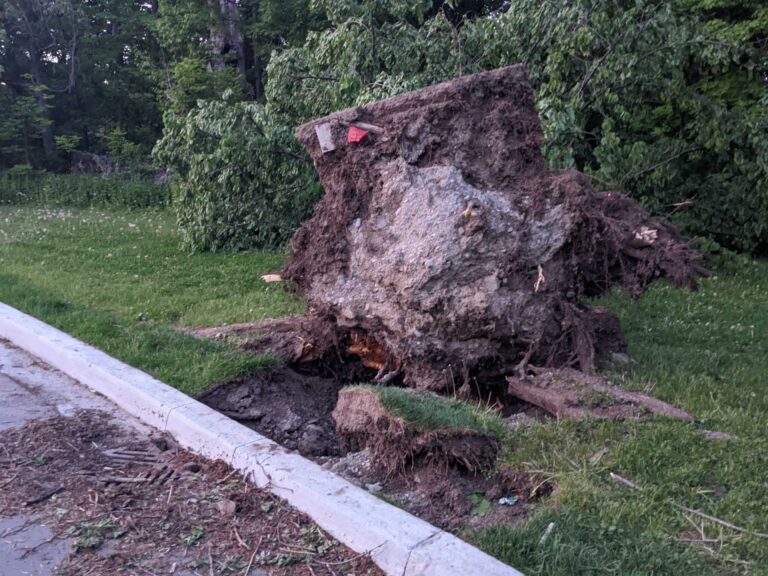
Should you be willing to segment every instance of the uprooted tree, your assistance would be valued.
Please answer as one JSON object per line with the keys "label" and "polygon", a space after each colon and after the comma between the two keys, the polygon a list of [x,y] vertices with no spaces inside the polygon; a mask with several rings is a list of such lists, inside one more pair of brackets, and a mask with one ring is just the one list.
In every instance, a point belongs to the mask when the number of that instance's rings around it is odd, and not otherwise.
{"label": "uprooted tree", "polygon": [[637,203],[622,194],[596,190],[588,177],[574,170],[555,172],[548,169],[540,151],[541,128],[524,68],[515,66],[465,77],[369,105],[344,110],[301,126],[296,134],[312,156],[326,193],[311,217],[294,236],[291,257],[282,274],[307,301],[313,316],[327,321],[363,362],[378,369],[377,381],[386,382],[400,377],[407,386],[435,390],[468,387],[472,381],[525,373],[527,366],[576,368],[588,374],[596,369],[603,357],[626,348],[616,316],[585,301],[618,286],[637,298],[656,278],[666,276],[679,286],[695,287],[698,255],[667,223],[654,221]]}

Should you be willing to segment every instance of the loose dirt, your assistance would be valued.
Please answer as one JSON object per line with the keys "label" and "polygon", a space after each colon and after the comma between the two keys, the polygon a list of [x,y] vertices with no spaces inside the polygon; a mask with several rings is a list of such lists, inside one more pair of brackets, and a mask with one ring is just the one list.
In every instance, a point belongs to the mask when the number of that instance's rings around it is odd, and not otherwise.
{"label": "loose dirt", "polygon": [[[418,434],[410,430],[382,410],[382,418],[375,422],[369,421],[370,405],[357,411],[344,409],[357,394],[346,391],[347,400],[339,404],[339,392],[347,381],[282,368],[256,374],[216,386],[200,398],[203,402],[289,448],[294,449],[362,488],[446,530],[457,531],[520,521],[527,516],[529,504],[548,492],[549,484],[538,485],[537,479],[506,471],[494,472],[498,443],[493,439],[466,431],[457,430]],[[530,412],[541,418],[542,414],[530,405],[515,400],[508,410],[521,415]],[[518,500],[513,506],[499,505],[498,498],[511,496]],[[340,423],[334,419],[334,410],[338,411]],[[355,413],[365,414],[365,418],[355,419]]]}
{"label": "loose dirt", "polygon": [[303,456],[334,456],[340,454],[340,444],[331,415],[337,401],[340,384],[333,379],[298,373],[290,368],[281,368],[257,373],[219,385],[203,394],[199,399],[224,414],[246,425],[290,449],[299,451]]}
{"label": "loose dirt", "polygon": [[[19,544],[29,548],[24,555],[51,541],[69,542],[70,551],[56,572],[63,576],[93,576],[154,574],[199,575],[290,575],[383,574],[365,555],[358,555],[335,541],[306,516],[265,491],[256,489],[221,461],[208,461],[175,446],[167,437],[147,439],[116,425],[105,413],[88,410],[72,416],[32,422],[0,433],[0,509],[5,517],[26,518],[26,523],[47,525],[52,536],[44,542]],[[5,540],[20,532],[24,525],[13,526],[2,533]]]}

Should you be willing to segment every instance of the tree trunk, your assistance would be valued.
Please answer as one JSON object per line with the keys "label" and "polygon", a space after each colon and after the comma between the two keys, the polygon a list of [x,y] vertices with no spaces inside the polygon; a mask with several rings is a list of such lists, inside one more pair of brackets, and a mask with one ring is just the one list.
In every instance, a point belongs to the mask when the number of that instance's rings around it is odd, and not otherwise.
{"label": "tree trunk", "polygon": [[213,23],[210,32],[211,43],[213,47],[212,60],[212,66],[214,70],[223,70],[227,64],[227,55],[231,58],[237,67],[239,77],[245,93],[251,92],[251,88],[247,81],[246,74],[246,54],[244,38],[240,29],[241,20],[238,6],[235,0],[218,0],[217,4],[215,0],[208,0]]}
{"label": "tree trunk", "polygon": [[33,94],[41,117],[45,122],[45,126],[42,132],[42,140],[46,158],[46,162],[50,164],[54,158],[55,154],[55,146],[53,132],[52,121],[49,107],[46,101],[46,97],[44,89],[45,83],[38,64],[39,60],[32,58],[31,63],[33,86]]}

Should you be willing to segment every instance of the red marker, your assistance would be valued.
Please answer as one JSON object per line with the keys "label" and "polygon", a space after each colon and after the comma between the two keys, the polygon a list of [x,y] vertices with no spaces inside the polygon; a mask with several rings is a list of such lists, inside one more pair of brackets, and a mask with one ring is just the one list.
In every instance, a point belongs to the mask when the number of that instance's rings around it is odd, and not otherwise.
{"label": "red marker", "polygon": [[347,143],[358,143],[364,140],[367,135],[368,135],[368,131],[357,127],[350,124],[347,139]]}

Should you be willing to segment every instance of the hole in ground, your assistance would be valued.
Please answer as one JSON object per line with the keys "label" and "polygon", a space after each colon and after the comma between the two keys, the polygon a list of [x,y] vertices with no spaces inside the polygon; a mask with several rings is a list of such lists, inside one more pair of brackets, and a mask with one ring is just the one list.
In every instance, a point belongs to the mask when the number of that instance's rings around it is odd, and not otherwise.
{"label": "hole in ground", "polygon": [[[387,474],[374,460],[368,450],[350,452],[338,434],[331,414],[337,403],[340,389],[346,385],[373,381],[377,371],[364,366],[358,357],[339,354],[335,349],[318,360],[258,372],[217,385],[199,397],[201,401],[286,447],[312,459],[355,484],[443,529],[474,528],[521,521],[526,515],[525,503],[546,493],[549,487],[543,486],[533,494],[535,483],[526,476],[506,471],[489,475],[469,473],[454,466],[428,465],[410,465],[396,474]],[[478,386],[468,401],[498,407],[502,415],[518,426],[543,417],[539,409],[507,395],[499,381]],[[499,505],[497,499],[510,496],[519,499],[513,507]]]}

